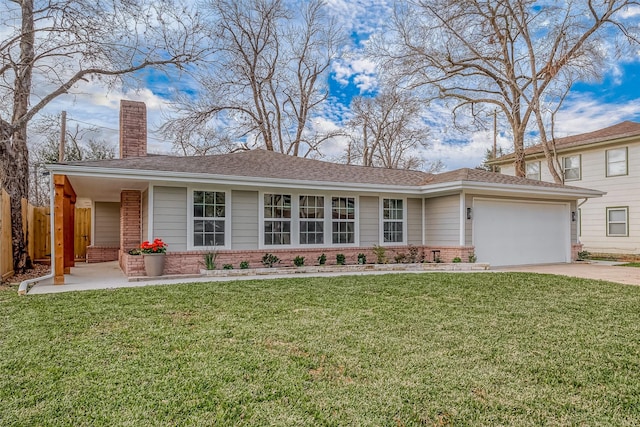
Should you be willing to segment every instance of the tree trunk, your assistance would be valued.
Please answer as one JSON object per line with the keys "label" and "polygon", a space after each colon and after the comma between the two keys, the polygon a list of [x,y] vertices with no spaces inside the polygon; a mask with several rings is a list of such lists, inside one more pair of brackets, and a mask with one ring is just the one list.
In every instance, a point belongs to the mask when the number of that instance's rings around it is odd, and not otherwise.
{"label": "tree trunk", "polygon": [[31,92],[34,55],[34,25],[33,0],[23,0],[21,4],[22,14],[22,21],[20,45],[20,61],[16,68],[16,74],[14,84],[13,111],[10,129],[3,131],[2,166],[5,171],[2,184],[10,197],[13,260],[15,273],[22,273],[27,268],[31,268],[30,262],[27,251],[23,228],[22,199],[28,199],[29,171],[27,140],[27,123],[25,119],[29,106],[29,97]]}

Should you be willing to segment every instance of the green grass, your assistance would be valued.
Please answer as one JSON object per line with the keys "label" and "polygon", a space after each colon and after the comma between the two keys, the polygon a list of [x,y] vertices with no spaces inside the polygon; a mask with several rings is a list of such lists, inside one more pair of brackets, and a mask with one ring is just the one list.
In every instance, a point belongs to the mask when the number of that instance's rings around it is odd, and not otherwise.
{"label": "green grass", "polygon": [[640,262],[629,262],[631,263],[622,264],[619,266],[628,267],[640,267]]}
{"label": "green grass", "polygon": [[429,274],[293,279],[176,285],[25,297],[18,297],[13,290],[0,292],[0,425],[181,425],[344,425],[369,426],[452,425],[638,425],[640,418],[640,287],[571,278],[526,274]]}

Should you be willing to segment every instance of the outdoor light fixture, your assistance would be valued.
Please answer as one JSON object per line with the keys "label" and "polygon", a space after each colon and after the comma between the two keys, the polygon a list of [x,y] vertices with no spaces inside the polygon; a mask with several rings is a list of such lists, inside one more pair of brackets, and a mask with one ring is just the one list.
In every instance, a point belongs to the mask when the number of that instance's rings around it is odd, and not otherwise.
{"label": "outdoor light fixture", "polygon": [[577,212],[573,211],[571,213],[571,218],[572,222],[575,222],[576,220],[576,213]]}
{"label": "outdoor light fixture", "polygon": [[473,208],[469,207],[467,208],[466,209],[466,217],[468,220],[472,219],[472,209]]}

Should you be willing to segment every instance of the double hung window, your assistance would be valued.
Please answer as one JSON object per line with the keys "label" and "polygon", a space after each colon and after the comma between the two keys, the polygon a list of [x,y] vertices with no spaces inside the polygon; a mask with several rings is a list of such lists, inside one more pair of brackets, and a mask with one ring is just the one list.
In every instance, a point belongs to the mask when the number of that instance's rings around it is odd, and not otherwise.
{"label": "double hung window", "polygon": [[215,191],[193,191],[193,243],[194,247],[202,247],[225,246],[226,197],[225,192]]}
{"label": "double hung window", "polygon": [[292,196],[287,194],[264,194],[264,245],[286,245],[291,244],[291,232]]}
{"label": "double hung window", "polygon": [[383,199],[383,241],[386,243],[399,243],[403,242],[403,222],[404,216],[403,199]]}

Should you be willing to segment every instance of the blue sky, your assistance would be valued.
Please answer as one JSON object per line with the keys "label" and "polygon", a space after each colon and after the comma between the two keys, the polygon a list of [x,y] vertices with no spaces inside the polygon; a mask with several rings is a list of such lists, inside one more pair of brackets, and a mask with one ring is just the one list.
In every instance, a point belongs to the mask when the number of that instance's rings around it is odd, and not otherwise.
{"label": "blue sky", "polygon": [[[58,98],[46,109],[46,113],[55,114],[65,109],[72,125],[74,120],[99,126],[105,139],[117,144],[118,108],[120,99],[124,98],[144,101],[147,105],[149,121],[149,150],[158,153],[168,153],[171,149],[171,144],[163,140],[155,131],[165,120],[169,98],[172,91],[185,86],[176,75],[166,75],[149,70],[143,73],[144,87],[136,91],[116,89],[110,91],[95,83],[85,83],[73,89],[74,94]],[[556,137],[591,131],[626,120],[640,121],[640,47],[637,55],[612,65],[602,81],[576,84],[558,117]],[[350,34],[349,41],[333,64],[328,82],[330,94],[334,102],[324,120],[329,127],[339,112],[344,110],[353,95],[374,92],[376,85],[376,70],[373,62],[364,56],[359,48],[388,19],[392,6],[392,0],[328,0],[327,5],[335,16]],[[493,138],[491,118],[487,118],[487,131],[459,134],[450,131],[449,111],[441,106],[435,105],[430,108],[429,122],[435,124],[430,134],[431,149],[422,153],[426,161],[442,160],[447,170],[463,167],[474,167],[481,163],[485,150],[492,145]],[[504,132],[499,135],[499,145],[510,151],[510,140]],[[329,157],[338,155],[342,148],[338,142],[327,148]],[[640,17],[640,9],[634,16]]]}

